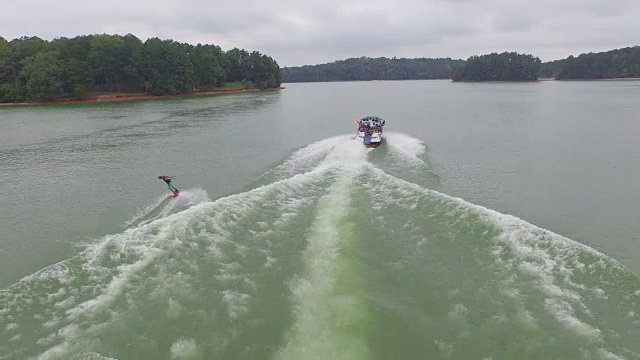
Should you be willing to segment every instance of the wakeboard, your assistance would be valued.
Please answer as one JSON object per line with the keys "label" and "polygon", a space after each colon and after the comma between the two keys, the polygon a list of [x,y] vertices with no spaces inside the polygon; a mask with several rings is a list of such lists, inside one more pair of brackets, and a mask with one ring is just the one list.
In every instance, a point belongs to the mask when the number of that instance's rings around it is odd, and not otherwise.
{"label": "wakeboard", "polygon": [[174,193],[171,197],[173,198],[177,198],[179,196],[180,192],[178,192]]}

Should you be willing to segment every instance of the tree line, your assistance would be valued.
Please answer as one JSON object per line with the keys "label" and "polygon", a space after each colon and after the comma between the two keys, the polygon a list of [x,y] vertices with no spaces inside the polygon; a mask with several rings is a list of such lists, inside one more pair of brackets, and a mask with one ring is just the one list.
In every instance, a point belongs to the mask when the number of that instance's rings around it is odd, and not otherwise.
{"label": "tree line", "polygon": [[548,70],[546,74],[557,79],[563,80],[576,79],[590,79],[623,78],[640,77],[640,46],[634,46],[597,53],[585,53],[576,57],[572,56],[562,60],[557,61],[557,66]]}
{"label": "tree line", "polygon": [[224,52],[219,46],[202,44],[194,45],[156,38],[151,38],[143,42],[131,33],[125,36],[101,34],[56,39],[50,42],[37,37],[23,37],[9,41],[0,36],[0,102],[36,101],[53,100],[64,97],[85,98],[92,92],[140,92],[159,95],[189,93],[214,89],[228,82],[244,82],[260,89],[280,87],[280,68],[275,60],[256,51],[250,52],[236,48]]}
{"label": "tree line", "polygon": [[529,54],[519,54],[515,52],[503,52],[502,54],[494,53],[478,56],[471,56],[460,66],[453,70],[452,77],[452,81],[533,81],[538,79],[540,71],[541,61],[540,59]]}
{"label": "tree line", "polygon": [[344,81],[391,80],[426,79],[448,79],[453,68],[464,62],[460,60],[453,60],[449,58],[419,58],[413,59],[399,58],[387,58],[383,57],[377,58],[362,57],[336,61],[328,64],[310,65],[295,67],[286,67],[281,70],[282,82],[311,82]]}
{"label": "tree line", "polygon": [[575,79],[625,78],[640,77],[640,45],[598,53],[590,53],[542,63],[539,58],[532,55],[513,52],[494,53],[470,57],[466,60],[458,60],[447,58],[432,59],[428,58],[409,59],[360,57],[347,59],[326,64],[281,68],[282,82],[352,81],[357,80],[394,80],[417,79],[452,79],[456,81],[529,81],[541,78],[553,78],[558,80]]}

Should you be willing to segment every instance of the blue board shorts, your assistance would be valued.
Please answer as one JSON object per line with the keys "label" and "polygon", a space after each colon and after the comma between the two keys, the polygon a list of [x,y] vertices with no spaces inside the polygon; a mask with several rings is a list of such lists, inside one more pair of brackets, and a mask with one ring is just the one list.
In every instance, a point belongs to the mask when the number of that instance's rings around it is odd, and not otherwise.
{"label": "blue board shorts", "polygon": [[173,186],[171,183],[168,183],[167,186],[169,190],[172,190]]}

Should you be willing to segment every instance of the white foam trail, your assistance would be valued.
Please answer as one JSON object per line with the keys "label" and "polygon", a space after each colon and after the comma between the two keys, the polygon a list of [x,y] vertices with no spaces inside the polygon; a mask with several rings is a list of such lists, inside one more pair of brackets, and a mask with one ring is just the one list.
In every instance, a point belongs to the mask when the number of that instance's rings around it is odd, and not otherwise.
{"label": "white foam trail", "polygon": [[396,132],[388,132],[390,133],[385,133],[385,137],[389,145],[393,150],[398,152],[404,155],[407,159],[416,160],[422,162],[418,157],[426,152],[426,146],[421,140],[417,139],[405,134]]}
{"label": "white foam trail", "polygon": [[[532,240],[532,236],[538,237],[544,235],[552,237],[563,250],[578,250],[587,252],[610,260],[617,265],[620,269],[624,269],[623,265],[615,260],[607,257],[603,254],[592,248],[573,240],[534,225],[512,215],[500,213],[494,210],[468,202],[463,199],[447,195],[434,190],[428,189],[386,173],[379,169],[370,165],[366,165],[368,169],[377,174],[379,179],[394,183],[406,189],[407,195],[410,195],[411,191],[422,193],[436,199],[456,205],[461,207],[460,211],[472,211],[486,216],[490,223],[499,225],[509,237],[504,239],[512,243],[515,242],[524,243]],[[411,205],[399,199],[398,204],[403,203],[405,207]],[[520,249],[524,251],[529,251],[522,248]]]}
{"label": "white foam trail", "polygon": [[168,204],[156,218],[161,218],[171,214],[174,208],[183,208],[203,203],[210,201],[207,192],[199,188],[192,190],[182,190],[177,198],[173,198]]}
{"label": "white foam trail", "polygon": [[364,147],[361,143],[351,140],[349,140],[334,146],[331,152],[329,152],[323,160],[316,168],[327,168],[332,167],[344,169],[350,171],[354,169],[354,166],[363,165],[366,163],[366,153],[374,149]]}
{"label": "white foam trail", "polygon": [[[171,195],[163,196],[158,205],[146,207],[149,209],[142,215],[137,217],[133,223],[137,226],[146,224],[158,219],[165,217],[176,211],[183,210],[188,207],[211,201],[206,191],[200,188],[191,189],[181,190],[178,198],[171,198]],[[143,218],[148,217],[165,201],[168,203],[155,215],[147,219]]]}
{"label": "white foam trail", "polygon": [[[297,208],[308,203],[307,199],[296,199],[295,194],[307,194],[310,188],[309,183],[326,175],[328,169],[321,169],[298,175],[239,194],[224,197],[212,202],[206,200],[206,193],[202,191],[185,191],[182,206],[190,206],[185,210],[153,219],[116,235],[107,236],[98,243],[90,246],[78,256],[42,270],[25,278],[7,290],[15,289],[19,292],[20,286],[32,281],[51,281],[61,287],[60,291],[50,295],[47,302],[58,304],[49,308],[43,315],[49,318],[51,330],[57,329],[55,338],[43,339],[38,343],[42,346],[51,346],[38,357],[42,359],[64,358],[69,354],[78,353],[95,347],[83,343],[88,331],[77,324],[94,324],[96,317],[109,312],[114,302],[129,298],[131,284],[164,254],[177,252],[194,245],[185,243],[185,239],[198,242],[198,231],[206,230],[206,240],[210,245],[205,249],[221,266],[217,291],[227,308],[230,319],[237,319],[246,313],[249,299],[256,286],[242,271],[241,267],[228,263],[220,246],[229,243],[229,229],[247,214],[255,210],[269,194],[277,200],[274,211],[281,214],[292,213],[290,217],[283,216],[277,223],[286,224],[297,212]],[[93,288],[83,300],[71,294],[80,290],[72,287],[76,276],[81,273]],[[184,354],[181,350],[186,348],[184,342],[177,345],[175,355]],[[174,279],[174,287],[189,281]],[[18,325],[10,325],[9,330],[18,330]],[[235,244],[236,251],[241,251],[242,246]],[[70,269],[68,262],[78,263]],[[116,318],[120,315],[116,311],[111,317]],[[98,331],[103,324],[93,326]],[[243,290],[237,289],[239,283]]]}
{"label": "white foam trail", "polygon": [[[353,139],[351,135],[339,135],[318,141],[297,150],[282,164],[273,169],[271,173],[279,173],[284,176],[289,176],[307,171],[318,170],[328,167],[339,167],[352,166],[366,162],[366,154],[376,149],[364,147],[361,142]],[[404,162],[425,164],[419,157],[425,153],[426,147],[422,141],[402,133],[390,132],[385,134],[386,144],[397,154],[399,159]]]}
{"label": "white foam trail", "polygon": [[172,344],[170,349],[171,355],[171,359],[180,360],[190,360],[201,359],[203,355],[196,342],[194,339],[180,339],[180,340]]}
{"label": "white foam trail", "polygon": [[297,150],[282,164],[271,170],[268,174],[275,174],[284,177],[289,177],[293,175],[316,169],[319,163],[338,146],[347,144],[354,143],[354,139],[344,135],[327,138],[311,144]]}
{"label": "white foam trail", "polygon": [[184,206],[190,206],[199,204],[211,201],[209,197],[207,192],[201,188],[195,188],[193,189],[180,190],[180,196],[174,200],[176,200],[175,202]]}
{"label": "white foam trail", "polygon": [[88,352],[90,353],[86,353],[78,354],[70,358],[70,360],[119,360],[117,359],[101,355],[93,352]]}
{"label": "white foam trail", "polygon": [[[358,359],[369,358],[369,352],[364,335],[348,330],[352,328],[362,328],[361,323],[367,316],[363,314],[366,310],[361,298],[353,293],[357,289],[341,287],[337,278],[357,275],[349,272],[348,259],[340,257],[340,250],[349,236],[349,230],[343,223],[346,219],[350,205],[350,190],[354,176],[346,172],[329,190],[327,195],[319,201],[316,219],[311,228],[307,248],[303,255],[305,266],[305,274],[294,282],[292,287],[293,299],[296,305],[294,312],[295,321],[289,332],[287,344],[277,354],[278,359]],[[359,157],[346,149],[328,160],[330,164],[346,157],[356,164]]]}
{"label": "white foam trail", "polygon": [[[596,298],[607,298],[608,294],[598,287],[591,288],[583,284],[579,284],[572,280],[575,272],[585,272],[585,267],[575,255],[579,253],[586,253],[607,261],[608,265],[624,271],[624,266],[618,262],[605,256],[594,249],[570,239],[533,225],[513,216],[502,213],[410,183],[385,173],[371,165],[370,170],[381,180],[393,186],[383,186],[384,191],[378,199],[391,205],[411,208],[411,204],[417,202],[416,193],[421,193],[438,202],[452,218],[459,217],[454,223],[464,220],[473,214],[473,221],[483,221],[501,230],[493,240],[496,246],[491,253],[508,275],[504,282],[508,287],[524,286],[528,289],[534,289],[546,298],[543,306],[558,322],[577,337],[591,343],[605,343],[602,331],[594,325],[588,323],[582,318],[592,318],[592,313],[584,303],[583,295],[588,294]],[[518,308],[524,307],[524,300],[516,287],[509,296],[519,302]],[[501,256],[503,249],[508,249],[508,253],[516,255],[504,260]],[[535,320],[528,316],[530,323]]]}
{"label": "white foam trail", "polygon": [[163,202],[167,200],[167,195],[162,195],[153,202],[147,206],[139,210],[133,218],[124,223],[127,228],[135,225],[139,221],[147,216],[160,206]]}
{"label": "white foam trail", "polygon": [[320,156],[325,156],[338,145],[353,142],[352,139],[344,135],[336,136],[318,141],[302,148],[294,152],[290,157],[290,159],[285,162],[285,165],[290,164],[307,164],[312,160]]}
{"label": "white foam trail", "polygon": [[419,166],[421,167],[426,165],[420,156],[425,154],[426,150],[426,147],[422,141],[401,133],[392,132],[385,135],[386,141],[393,161],[388,165],[395,165],[394,162],[399,162],[405,166],[412,167]]}
{"label": "white foam trail", "polygon": [[605,349],[601,349],[603,348],[599,349],[598,348],[597,354],[601,359],[606,360],[624,360],[626,359],[622,357],[610,352]]}
{"label": "white foam trail", "polygon": [[587,341],[598,342],[602,342],[603,340],[602,332],[598,329],[580,320],[575,315],[574,307],[570,303],[554,298],[549,298],[545,300],[545,306],[549,312],[553,314],[557,321],[563,324],[566,328],[579,336],[584,337]]}

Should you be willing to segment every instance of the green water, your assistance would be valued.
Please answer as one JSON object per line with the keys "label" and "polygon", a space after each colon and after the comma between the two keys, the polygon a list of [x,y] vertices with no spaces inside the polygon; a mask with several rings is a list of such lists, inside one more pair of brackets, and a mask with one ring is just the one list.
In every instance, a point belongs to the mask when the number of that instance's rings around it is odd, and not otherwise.
{"label": "green water", "polygon": [[[0,239],[0,359],[640,359],[640,255],[637,180],[639,176],[640,82],[549,82],[521,84],[455,84],[445,81],[289,84],[284,91],[187,99],[53,107],[0,108],[0,177],[2,181]],[[387,120],[383,145],[369,150],[353,140],[355,118],[374,114]],[[173,201],[158,175],[175,175],[181,196]]]}

